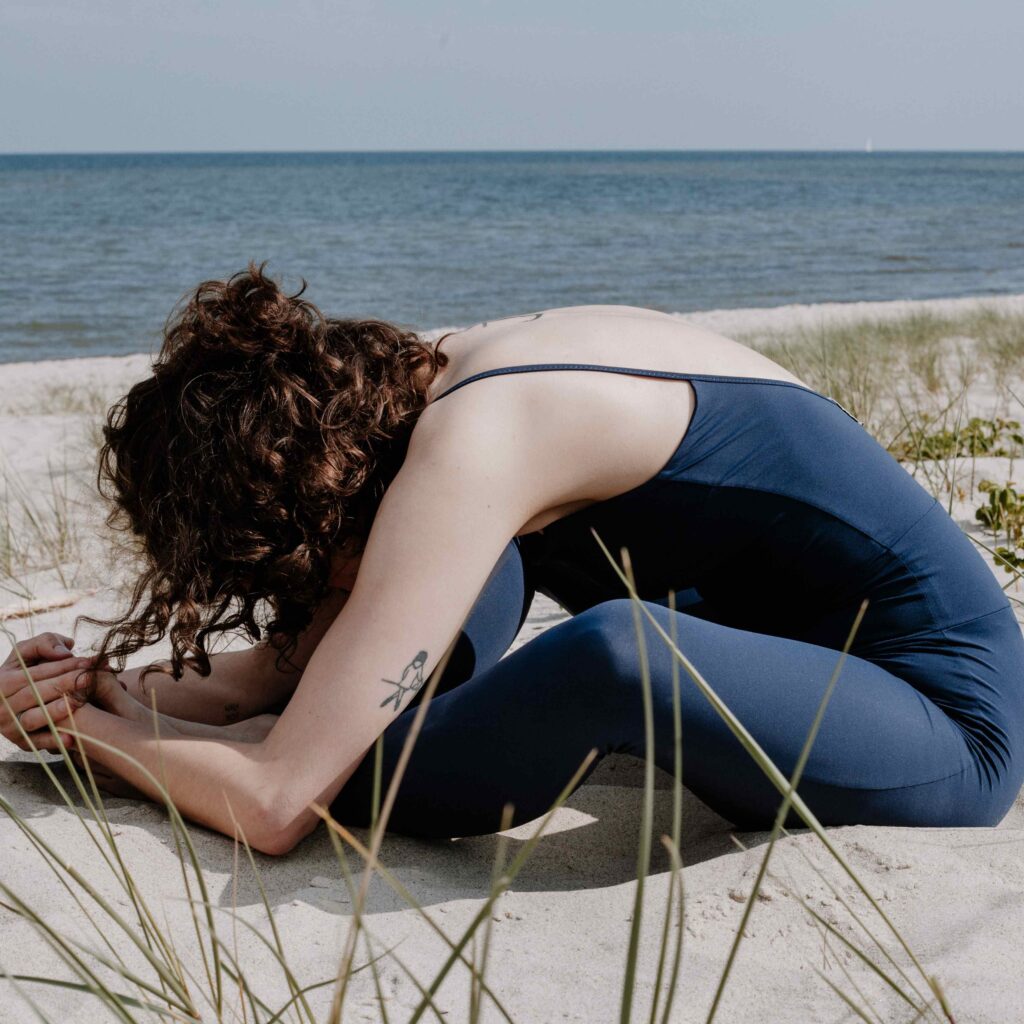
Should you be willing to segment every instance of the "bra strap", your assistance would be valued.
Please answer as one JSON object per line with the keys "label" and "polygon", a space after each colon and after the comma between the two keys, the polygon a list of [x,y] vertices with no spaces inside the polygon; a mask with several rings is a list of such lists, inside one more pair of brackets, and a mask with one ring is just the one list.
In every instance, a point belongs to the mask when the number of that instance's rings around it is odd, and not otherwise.
{"label": "bra strap", "polygon": [[771,378],[729,375],[690,373],[584,363],[543,363],[506,366],[478,372],[458,382],[435,398],[434,402],[471,383],[488,377],[519,373],[554,370],[583,370],[615,373],[664,379],[691,380],[715,382],[746,383],[792,387],[814,394],[839,407],[848,416],[856,422],[861,422],[836,400],[798,383]]}
{"label": "bra strap", "polygon": [[[677,379],[701,378],[702,375],[626,367],[579,363],[547,363],[543,364],[527,364],[501,367],[479,372],[466,378],[447,389],[433,400],[435,402],[464,386],[484,378],[509,374],[553,370],[584,370]],[[722,378],[726,379],[740,379],[738,378]]]}

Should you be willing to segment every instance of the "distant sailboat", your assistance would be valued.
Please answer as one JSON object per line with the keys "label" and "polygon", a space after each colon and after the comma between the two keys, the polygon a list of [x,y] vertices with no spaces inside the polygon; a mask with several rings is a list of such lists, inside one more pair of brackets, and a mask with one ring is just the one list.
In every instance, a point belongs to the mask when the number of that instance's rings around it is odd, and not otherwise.
{"label": "distant sailboat", "polygon": [[865,153],[873,153],[873,144],[870,136],[865,143],[864,149]]}

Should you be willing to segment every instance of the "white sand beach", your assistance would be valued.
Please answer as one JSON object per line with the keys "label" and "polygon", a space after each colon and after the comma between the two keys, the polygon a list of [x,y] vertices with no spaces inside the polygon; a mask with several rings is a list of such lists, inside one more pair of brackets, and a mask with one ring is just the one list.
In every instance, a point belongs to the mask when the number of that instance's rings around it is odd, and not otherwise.
{"label": "white sand beach", "polygon": [[[609,756],[557,814],[529,861],[494,907],[486,980],[514,1021],[535,1024],[617,1021],[634,897],[644,766],[637,758]],[[0,364],[0,452],[10,517],[32,546],[69,555],[56,566],[23,552],[26,570],[0,578],[0,621],[19,638],[50,629],[69,632],[77,615],[116,613],[126,570],[100,530],[101,507],[95,495],[95,432],[102,407],[148,370],[146,356]],[[937,979],[959,1024],[1024,1021],[1024,982],[1019,961],[1024,938],[1024,794],[996,829],[834,827],[827,832],[901,934],[927,974]],[[927,987],[908,954],[812,833],[804,829],[780,841],[716,1019],[761,1024],[851,1021],[857,1019],[824,979],[873,1008],[876,1021],[911,1021],[910,1006],[841,941],[842,935],[923,992]],[[687,793],[683,814],[685,908],[682,967],[670,1020],[689,1023],[705,1020],[768,835],[739,832]],[[333,977],[352,905],[323,828],[284,858],[255,857],[286,952],[301,985]],[[69,893],[14,821],[0,813],[0,971],[28,975],[71,977],[33,925],[10,909],[12,892],[41,913],[50,925],[100,948]],[[489,888],[497,835],[435,842],[388,836],[381,857],[438,926],[455,939],[481,907]],[[267,944],[269,918],[251,871],[228,839],[195,826],[190,830],[220,928],[267,1003],[278,1007],[289,999],[289,986]],[[33,758],[0,739],[0,793],[52,848],[130,918],[131,908],[87,831]],[[111,797],[106,804],[119,846],[155,912],[179,938],[185,958],[194,936],[174,839],[163,808]],[[686,318],[734,337],[903,318],[909,315],[961,316],[979,307],[1007,314],[1024,314],[1024,295],[982,300],[836,304],[688,314]],[[365,914],[378,954],[389,948],[424,985],[432,980],[449,951],[420,915],[375,877]],[[658,837],[672,829],[672,779],[660,770],[656,776],[653,862],[645,893],[634,1019],[647,1021],[671,871]],[[953,517],[976,536],[977,479],[1013,480],[1013,460],[993,456],[973,460],[971,486],[953,484],[950,500]],[[82,992],[18,985],[55,1019],[75,1024],[111,1019]],[[407,1021],[421,996],[401,967],[384,956],[381,980],[390,1021]],[[423,1019],[468,1021],[469,975],[457,965],[434,997],[437,1009]],[[1000,382],[980,368],[964,404],[971,416],[1008,415]],[[371,971],[356,973],[346,1000],[346,1021],[382,1021]],[[523,643],[564,616],[559,607],[539,596],[517,642]],[[2,982],[1,1024],[20,1024],[33,1016],[10,982]],[[53,535],[33,537],[22,522],[27,501]],[[537,827],[533,822],[505,833],[513,856]],[[134,965],[142,956],[110,928],[110,943]],[[310,993],[310,1005],[326,1019],[330,987]],[[505,1019],[485,996],[481,1021]],[[75,646],[84,650],[96,634],[82,628]],[[156,647],[137,657],[137,664],[165,655]],[[862,913],[870,938],[851,917],[850,906]]]}

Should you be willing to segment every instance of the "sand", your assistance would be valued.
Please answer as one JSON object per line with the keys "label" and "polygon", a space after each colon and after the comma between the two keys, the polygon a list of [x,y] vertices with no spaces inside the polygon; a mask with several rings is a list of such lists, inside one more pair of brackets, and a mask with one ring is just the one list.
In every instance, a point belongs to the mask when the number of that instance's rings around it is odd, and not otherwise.
{"label": "sand", "polygon": [[[487,980],[516,1022],[617,1021],[633,902],[643,779],[643,762],[617,754],[606,759],[556,816],[530,861],[494,908]],[[1019,961],[1024,935],[1024,795],[997,828],[954,829],[845,827],[827,831],[930,974],[938,978],[960,1023],[1024,1020],[1024,992]],[[843,905],[865,906],[814,835],[802,830],[778,844],[773,861],[780,879],[770,878],[752,916],[718,1019],[731,1022],[836,1022],[856,1019],[817,972],[855,997],[847,971],[882,1021],[909,1021],[914,1014],[833,937],[826,941],[797,895],[840,932],[880,959]],[[79,564],[66,566],[63,579],[44,571],[27,580],[36,604],[74,601],[65,607],[6,621],[19,638],[48,629],[68,630],[77,614],[112,614],[118,599],[107,583],[118,575],[94,533],[100,509],[91,497],[90,415],[64,412],[43,397],[57,386],[114,393],[146,371],[145,357],[0,365],[0,451],[27,491],[44,506],[55,479],[68,481],[70,512],[83,534]],[[704,1021],[767,837],[762,833],[740,833],[687,793],[684,809],[685,911],[683,966],[671,1020]],[[321,831],[285,858],[255,858],[291,964],[303,983],[331,977],[352,909],[329,842]],[[458,937],[486,896],[498,836],[425,842],[394,836],[386,838],[382,858],[448,936]],[[0,740],[0,792],[48,843],[128,913],[129,907],[82,825],[31,758]],[[190,926],[172,834],[161,808],[112,797],[107,806],[125,859],[138,873],[144,894],[187,950]],[[10,818],[0,815],[0,882],[31,903],[49,922],[96,945],[69,896]],[[446,950],[422,919],[376,878],[370,889],[367,923],[379,949],[390,947],[424,984],[433,978]],[[728,333],[905,313],[913,308],[956,313],[972,300],[944,300],[930,303],[864,303],[691,314],[693,320]],[[231,909],[265,935],[268,918],[250,870],[243,866],[233,881],[234,849],[230,840],[197,827],[191,831],[221,927],[231,939]],[[635,1020],[647,1020],[670,871],[658,843],[646,889]],[[0,907],[0,969],[30,974],[68,976],[31,925]],[[238,928],[239,957],[272,1006],[286,1002],[287,988],[266,948],[244,927]],[[28,988],[55,1021],[106,1021],[108,1013],[78,993]],[[390,1021],[406,1021],[419,996],[392,961],[382,971]],[[434,998],[444,1021],[468,1020],[468,974],[456,968]],[[381,1021],[369,971],[362,971],[350,989],[345,1020]],[[671,778],[657,772],[654,837],[671,830]],[[563,617],[551,602],[538,597],[517,644]],[[876,914],[864,910],[864,920],[920,988],[922,981]],[[33,1019],[27,1005],[12,992],[0,1002],[0,1023]],[[29,607],[24,597],[0,590],[0,615]],[[506,833],[513,854],[536,827],[530,823]],[[1006,478],[1005,460],[991,460],[978,470]],[[960,502],[953,515],[968,528],[973,505]],[[1024,295],[986,302],[1024,310]],[[485,999],[484,1022],[503,1019]],[[316,1009],[326,1005],[323,993],[310,997]],[[118,950],[128,950],[126,940],[110,934]],[[93,634],[82,628],[80,646]]]}

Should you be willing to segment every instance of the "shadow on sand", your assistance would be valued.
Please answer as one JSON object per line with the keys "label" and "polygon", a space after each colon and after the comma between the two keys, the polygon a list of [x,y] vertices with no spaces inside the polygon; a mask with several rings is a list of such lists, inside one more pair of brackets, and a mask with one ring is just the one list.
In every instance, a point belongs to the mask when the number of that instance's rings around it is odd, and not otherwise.
{"label": "shadow on sand", "polygon": [[[559,892],[612,887],[635,880],[639,829],[642,813],[644,763],[628,754],[608,755],[558,812],[511,887],[516,891]],[[388,834],[380,858],[423,906],[484,897],[489,891],[498,835],[426,840]],[[326,830],[320,829],[290,854],[279,859],[256,854],[257,866],[272,907],[299,899],[328,912],[348,915],[350,907],[347,890]],[[684,790],[682,854],[686,866],[737,852],[733,833],[749,848],[767,841],[768,832],[739,832],[690,793]],[[38,764],[7,761],[3,766],[8,796],[27,820],[59,812],[65,808]],[[118,827],[141,829],[165,844],[172,840],[165,812],[153,804],[108,797],[105,802],[109,820]],[[672,830],[672,779],[667,773],[656,770],[651,875],[669,871],[669,859],[658,838]],[[199,860],[206,874],[230,878],[235,861],[234,843],[199,826],[189,826]],[[220,905],[246,906],[261,903],[259,888],[243,856],[237,885],[211,886],[211,895],[220,889]],[[391,913],[408,906],[385,882],[376,877],[369,891],[366,914]],[[539,826],[540,819],[508,830],[507,858],[511,860]],[[54,771],[69,791],[73,789],[67,768],[55,762]],[[354,875],[360,875],[363,861],[351,850],[348,863]],[[367,829],[351,829],[362,842],[368,841]]]}

